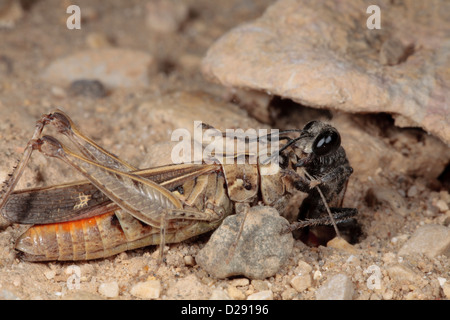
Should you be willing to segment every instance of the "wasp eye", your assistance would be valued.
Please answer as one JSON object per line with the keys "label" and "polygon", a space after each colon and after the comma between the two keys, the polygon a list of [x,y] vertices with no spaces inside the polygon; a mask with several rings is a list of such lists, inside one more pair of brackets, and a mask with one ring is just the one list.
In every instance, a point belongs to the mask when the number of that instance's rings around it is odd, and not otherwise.
{"label": "wasp eye", "polygon": [[324,132],[320,133],[314,142],[312,148],[313,153],[314,153],[319,156],[327,154],[338,149],[340,145],[341,141],[340,136],[338,132],[333,130],[328,130]]}

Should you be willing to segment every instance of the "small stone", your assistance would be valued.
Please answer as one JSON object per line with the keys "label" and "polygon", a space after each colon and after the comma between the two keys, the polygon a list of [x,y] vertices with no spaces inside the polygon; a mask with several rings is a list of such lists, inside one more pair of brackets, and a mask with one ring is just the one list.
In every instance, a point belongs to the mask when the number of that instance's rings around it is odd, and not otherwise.
{"label": "small stone", "polygon": [[189,13],[189,9],[187,5],[180,1],[152,0],[147,3],[146,8],[146,25],[151,29],[158,32],[165,33],[169,33],[178,31],[183,23],[187,20]]}
{"label": "small stone", "polygon": [[321,279],[323,276],[320,270],[316,270],[313,275],[313,279],[316,281]]}
{"label": "small stone", "polygon": [[450,283],[444,283],[442,287],[443,292],[447,299],[450,299]]}
{"label": "small stone", "polygon": [[[63,299],[68,300],[104,300],[104,298],[102,296],[89,292],[81,290],[78,290],[74,291],[70,291],[63,296]],[[60,294],[61,293],[57,294],[60,295]]]}
{"label": "small stone", "polygon": [[112,282],[103,283],[99,285],[98,291],[100,294],[108,298],[115,298],[119,296],[119,286],[117,282],[116,281],[112,281]]}
{"label": "small stone", "polygon": [[140,282],[134,285],[131,289],[130,293],[134,296],[143,299],[155,299],[159,298],[161,290],[161,284],[159,280],[149,280],[144,282]]}
{"label": "small stone", "polygon": [[74,80],[71,84],[68,91],[70,95],[77,96],[85,96],[93,98],[99,98],[106,97],[107,93],[105,88],[101,82],[97,80],[84,79]]}
{"label": "small stone", "polygon": [[[244,276],[251,279],[263,279],[274,275],[287,260],[292,250],[294,241],[291,233],[283,234],[281,232],[284,227],[288,224],[287,220],[279,216],[278,211],[270,207],[257,206],[249,209],[241,236],[236,246],[233,254],[229,257],[229,250],[233,247],[242,221],[242,217],[238,215],[233,215],[226,218],[218,229],[214,232],[209,241],[196,257],[197,264],[213,276],[219,278],[223,278],[240,275]],[[228,263],[223,262],[229,259]]]}
{"label": "small stone", "polygon": [[170,285],[166,292],[167,299],[186,300],[204,300],[210,297],[212,292],[211,288],[199,281],[196,276],[192,274],[180,279],[175,283]]}
{"label": "small stone", "polygon": [[360,265],[360,260],[357,256],[353,255],[350,255],[348,259],[346,261],[347,264],[355,266]]}
{"label": "small stone", "polygon": [[235,279],[231,280],[230,285],[237,287],[241,287],[248,286],[250,283],[249,279],[245,278],[237,278],[239,279]]}
{"label": "small stone", "polygon": [[389,289],[387,290],[383,293],[382,294],[383,299],[386,300],[390,300],[392,299],[394,295],[394,291]]}
{"label": "small stone", "polygon": [[415,273],[413,270],[403,265],[397,264],[395,265],[389,266],[387,269],[388,274],[391,279],[400,283],[407,284],[419,284],[423,281],[419,274]]}
{"label": "small stone", "polygon": [[445,255],[450,258],[450,228],[439,225],[430,224],[419,227],[410,238],[406,242],[398,252],[400,256],[411,254],[423,254],[431,258],[433,258],[439,255]]}
{"label": "small stone", "polygon": [[329,247],[337,249],[344,251],[348,253],[355,254],[357,253],[357,251],[354,246],[353,246],[350,244],[344,239],[339,237],[335,237],[327,243],[327,247]]}
{"label": "small stone", "polygon": [[183,257],[185,265],[188,266],[194,266],[196,264],[195,261],[194,257],[189,255]]}
{"label": "small stone", "polygon": [[293,288],[288,288],[282,292],[281,297],[284,300],[291,300],[298,295],[298,291]]}
{"label": "small stone", "polygon": [[438,208],[440,212],[445,212],[449,210],[449,208],[446,202],[445,201],[440,199],[441,200],[436,201],[436,203],[434,205]]}
{"label": "small stone", "polygon": [[304,291],[310,287],[311,285],[311,276],[308,274],[303,274],[305,275],[300,275],[296,276],[291,279],[290,283],[295,290],[300,293]]}
{"label": "small stone", "polygon": [[58,86],[52,86],[50,90],[51,90],[52,95],[56,96],[54,97],[62,98],[66,97],[66,93],[64,89]]}
{"label": "small stone", "polygon": [[44,276],[49,280],[53,279],[55,277],[56,273],[56,271],[54,270],[49,270],[44,272]]}
{"label": "small stone", "polygon": [[351,280],[347,275],[343,274],[337,274],[330,279],[324,284],[316,290],[316,300],[351,300],[354,292],[354,288],[353,284]]}
{"label": "small stone", "polygon": [[243,300],[245,299],[245,295],[242,291],[238,289],[234,286],[229,286],[227,290],[228,294],[229,295],[231,299],[236,300]]}
{"label": "small stone", "polygon": [[230,296],[223,290],[221,289],[214,289],[209,299],[210,300],[231,300]]}
{"label": "small stone", "polygon": [[259,280],[253,280],[252,279],[251,284],[255,290],[256,291],[262,291],[269,290],[270,287],[268,282],[267,281]]}
{"label": "small stone", "polygon": [[5,289],[1,289],[3,290],[0,290],[0,300],[20,300],[20,298],[14,293],[8,290]]}
{"label": "small stone", "polygon": [[249,295],[247,298],[247,300],[273,300],[273,292],[270,290],[264,290],[266,291],[262,291]]}
{"label": "small stone", "polygon": [[302,274],[300,275],[311,273],[313,269],[307,262],[300,260],[299,259],[297,266],[294,270],[295,273],[298,274]]}
{"label": "small stone", "polygon": [[407,196],[411,198],[417,196],[418,192],[418,190],[416,186],[414,185],[410,187],[407,192]]}

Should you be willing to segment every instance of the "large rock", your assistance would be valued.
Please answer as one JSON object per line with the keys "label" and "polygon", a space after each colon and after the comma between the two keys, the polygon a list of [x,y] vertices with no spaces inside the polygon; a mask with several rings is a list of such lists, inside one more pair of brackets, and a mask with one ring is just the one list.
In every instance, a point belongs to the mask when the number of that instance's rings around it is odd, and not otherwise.
{"label": "large rock", "polygon": [[367,22],[370,14],[365,13],[369,4],[365,1],[343,1],[280,0],[270,7],[261,18],[236,28],[218,40],[209,50],[203,62],[203,71],[207,77],[228,86],[260,90],[294,100],[304,105],[320,108],[330,108],[362,113],[381,112],[391,113],[396,119],[396,123],[401,126],[419,126],[450,144],[449,92],[450,80],[450,44],[448,35],[450,31],[450,1],[438,1],[432,6],[412,1],[402,4],[394,4],[390,1],[376,1],[381,10],[381,29],[368,29]]}
{"label": "large rock", "polygon": [[242,215],[233,215],[226,218],[218,229],[214,232],[209,241],[196,257],[197,263],[211,275],[218,278],[223,278],[240,275],[253,279],[263,279],[275,275],[278,270],[285,264],[292,250],[294,241],[293,237],[291,233],[281,234],[282,229],[288,224],[287,220],[279,216],[278,212],[274,209],[269,207],[257,206],[250,209],[247,215],[241,236],[232,254],[229,253],[233,248],[242,220]]}

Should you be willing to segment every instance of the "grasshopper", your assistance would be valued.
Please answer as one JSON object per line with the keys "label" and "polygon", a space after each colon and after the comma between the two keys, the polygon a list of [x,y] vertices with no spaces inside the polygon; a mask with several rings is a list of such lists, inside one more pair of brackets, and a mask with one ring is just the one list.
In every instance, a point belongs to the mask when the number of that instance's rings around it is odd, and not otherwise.
{"label": "grasshopper", "polygon": [[[88,260],[109,257],[121,252],[151,245],[160,245],[160,260],[165,243],[176,243],[217,228],[227,215],[240,212],[251,206],[259,204],[275,207],[283,216],[290,198],[296,191],[305,192],[307,208],[300,221],[292,223],[288,231],[314,225],[330,225],[346,221],[358,213],[356,209],[341,207],[348,179],[352,171],[340,142],[340,136],[336,129],[329,125],[318,121],[309,122],[303,129],[282,131],[277,138],[287,141],[276,153],[280,160],[277,172],[271,175],[260,175],[265,165],[261,160],[257,164],[185,163],[146,169],[138,169],[102,148],[80,131],[72,120],[60,109],[45,115],[37,121],[35,131],[28,143],[20,160],[4,184],[0,206],[1,214],[12,223],[33,225],[16,240],[15,247],[25,261],[71,261]],[[34,151],[59,159],[81,173],[87,180],[53,186],[13,191]],[[75,152],[52,136],[43,135],[44,126],[54,126],[58,133],[64,135],[77,150]],[[299,136],[294,138],[288,136],[293,133]]]}

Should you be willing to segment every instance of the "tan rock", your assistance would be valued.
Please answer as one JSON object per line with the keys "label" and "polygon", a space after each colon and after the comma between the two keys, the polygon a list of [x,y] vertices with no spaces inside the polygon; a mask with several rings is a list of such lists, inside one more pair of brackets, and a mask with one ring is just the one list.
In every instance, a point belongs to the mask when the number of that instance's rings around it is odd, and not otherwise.
{"label": "tan rock", "polygon": [[103,49],[88,50],[77,52],[69,56],[58,59],[49,65],[43,74],[43,78],[51,83],[62,84],[68,84],[74,80],[85,79],[93,79],[98,80],[106,86],[111,88],[118,87],[142,87],[146,86],[150,83],[149,76],[152,70],[156,70],[156,64],[153,57],[147,53],[134,50],[114,48],[101,48]]}
{"label": "tan rock", "polygon": [[302,292],[309,288],[310,287],[312,282],[311,279],[311,275],[309,274],[301,274],[303,275],[298,275],[292,278],[290,282],[291,286],[298,292]]}
{"label": "tan rock", "polygon": [[385,112],[400,115],[398,125],[419,126],[450,144],[449,93],[450,61],[448,57],[448,35],[450,16],[450,2],[437,0],[435,6],[426,6],[419,2],[410,2],[400,7],[387,0],[377,2],[381,9],[383,26],[379,30],[367,28],[366,23],[369,16],[366,12],[368,5],[366,1],[332,2],[297,0],[280,0],[266,10],[262,17],[252,22],[237,27],[221,38],[209,49],[202,66],[205,76],[226,86],[260,90],[291,99],[307,106],[345,110],[351,112]]}
{"label": "tan rock", "polygon": [[337,274],[331,278],[325,283],[321,286],[320,286],[316,292],[316,300],[351,300],[353,296],[354,290],[354,286],[351,280],[347,275],[343,274]]}
{"label": "tan rock", "polygon": [[143,299],[155,299],[159,298],[161,290],[161,284],[159,280],[147,280],[149,281],[140,282],[134,285],[131,289],[130,293],[134,296]]}
{"label": "tan rock", "polygon": [[417,229],[411,237],[401,248],[398,253],[401,256],[411,254],[423,254],[431,258],[433,258],[439,255],[445,255],[450,257],[450,228],[439,225],[426,225]]}
{"label": "tan rock", "polygon": [[273,300],[273,292],[270,290],[264,290],[266,291],[262,291],[249,295],[247,298],[247,300]]}
{"label": "tan rock", "polygon": [[327,247],[329,247],[344,251],[348,253],[355,254],[357,253],[357,251],[355,247],[349,243],[344,239],[339,237],[335,237],[327,243]]}

